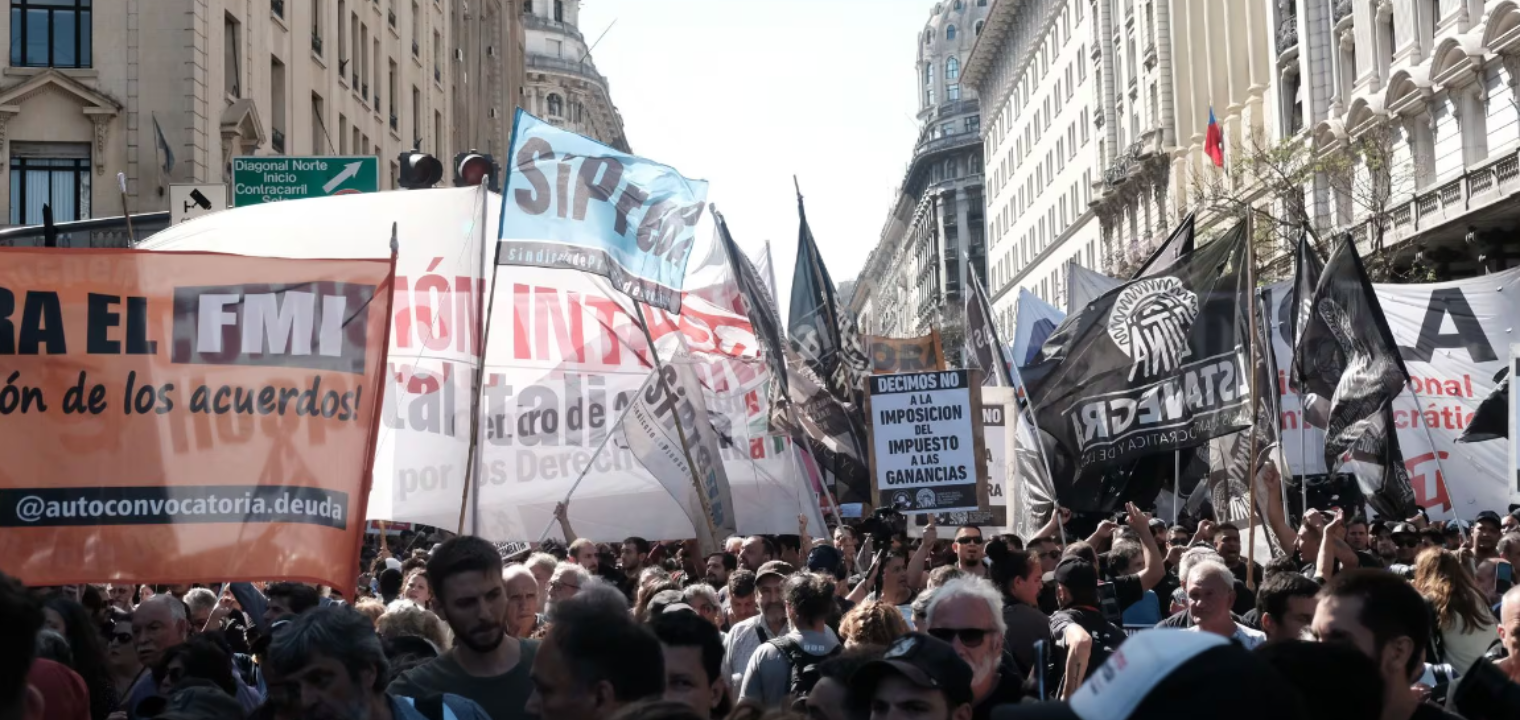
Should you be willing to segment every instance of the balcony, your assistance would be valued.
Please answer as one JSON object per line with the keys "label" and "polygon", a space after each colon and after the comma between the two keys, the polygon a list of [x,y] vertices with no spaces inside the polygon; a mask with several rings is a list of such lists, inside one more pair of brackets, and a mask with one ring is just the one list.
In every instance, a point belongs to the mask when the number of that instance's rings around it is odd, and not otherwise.
{"label": "balcony", "polygon": [[320,57],[323,51],[323,41],[320,35],[314,33],[311,38],[311,44],[313,52]]}
{"label": "balcony", "polygon": [[271,134],[271,148],[277,153],[283,154],[285,151],[285,134],[281,129],[275,128]]}
{"label": "balcony", "polygon": [[[1431,237],[1430,233],[1461,235],[1469,225],[1499,224],[1499,220],[1513,217],[1515,211],[1512,198],[1520,189],[1520,154],[1512,150],[1502,155],[1490,157],[1488,161],[1445,183],[1412,196],[1407,195],[1388,203],[1385,217],[1384,250],[1419,236]],[[1356,234],[1361,243],[1370,242],[1369,218],[1361,217],[1347,229]],[[1374,248],[1363,246],[1362,251],[1367,252]]]}
{"label": "balcony", "polygon": [[583,36],[574,26],[561,22],[531,14],[522,16],[525,27],[529,29],[552,30],[565,34],[579,41],[583,41]]}
{"label": "balcony", "polygon": [[285,5],[284,0],[271,0],[271,12],[277,17],[284,19],[285,15]]}
{"label": "balcony", "polygon": [[1279,56],[1295,48],[1298,44],[1297,20],[1296,15],[1289,15],[1284,18],[1279,26],[1276,37],[1276,48]]}
{"label": "balcony", "polygon": [[1154,69],[1158,60],[1157,49],[1154,40],[1149,40],[1142,54],[1142,61],[1147,69]]}
{"label": "balcony", "polygon": [[529,52],[526,57],[526,66],[529,70],[552,71],[572,74],[591,79],[604,86],[606,82],[605,78],[588,63],[573,61],[547,55]]}

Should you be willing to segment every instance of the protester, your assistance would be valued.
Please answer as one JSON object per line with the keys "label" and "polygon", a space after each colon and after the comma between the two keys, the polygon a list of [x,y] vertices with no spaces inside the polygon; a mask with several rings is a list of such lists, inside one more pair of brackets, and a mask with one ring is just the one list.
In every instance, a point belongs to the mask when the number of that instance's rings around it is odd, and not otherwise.
{"label": "protester", "polygon": [[1047,574],[1047,580],[1055,582],[1060,609],[1050,617],[1050,632],[1053,643],[1048,684],[1056,689],[1056,696],[1062,699],[1070,698],[1095,668],[1101,666],[1125,639],[1124,632],[1105,619],[1099,608],[1097,570],[1092,564],[1079,557],[1062,558],[1054,572]]}
{"label": "protester", "polygon": [[1038,609],[1039,596],[1044,586],[1042,566],[1036,555],[1024,550],[1008,549],[1002,543],[990,543],[988,550],[991,563],[989,574],[994,584],[1003,594],[1003,622],[1005,626],[1004,648],[1012,657],[1019,676],[1027,677],[1036,664],[1035,643],[1043,641],[1049,646],[1050,634],[1049,617]]}
{"label": "protester", "polygon": [[717,592],[713,587],[703,583],[694,583],[682,589],[682,601],[701,617],[709,622],[716,628],[721,628],[723,620],[723,610]]}
{"label": "protester", "polygon": [[983,535],[980,528],[974,525],[964,525],[957,529],[953,542],[957,561],[957,567],[963,572],[982,577],[986,577],[986,568],[983,563],[984,555]]}
{"label": "protester", "polygon": [[556,603],[564,601],[574,597],[591,578],[590,574],[581,566],[571,563],[561,563],[555,569],[548,585],[548,602],[546,606],[546,611],[551,613]]}
{"label": "protester", "polygon": [[897,608],[883,601],[868,600],[854,607],[842,617],[838,633],[847,651],[863,646],[887,646],[910,631],[906,621]]}
{"label": "protester", "polygon": [[402,593],[404,577],[402,571],[398,568],[386,568],[379,574],[377,582],[381,601],[387,605],[396,600]]}
{"label": "protester", "polygon": [[449,693],[473,700],[494,720],[512,720],[533,716],[523,712],[532,688],[529,674],[538,650],[538,642],[508,635],[508,599],[502,578],[503,566],[499,551],[490,543],[475,536],[460,536],[436,546],[427,564],[427,576],[432,579],[437,608],[454,635],[455,645],[433,661],[409,671],[390,684],[389,694],[417,698],[439,693]]}
{"label": "protester", "polygon": [[1409,688],[1424,672],[1425,647],[1431,631],[1429,611],[1419,592],[1397,575],[1376,570],[1356,569],[1339,574],[1327,584],[1319,598],[1312,629],[1319,640],[1348,643],[1378,664],[1384,683],[1384,720],[1437,720],[1456,717],[1422,701]]}
{"label": "protester", "polygon": [[[187,609],[184,603],[167,594],[153,596],[139,605],[133,615],[134,644],[139,661],[145,668],[152,668],[158,665],[165,651],[186,641],[189,636]],[[129,718],[136,720],[138,704],[145,699],[154,696],[158,690],[151,675],[144,674],[128,693],[124,707]]]}
{"label": "protester", "polygon": [[729,630],[725,640],[724,671],[735,689],[742,688],[743,676],[749,665],[751,657],[761,645],[788,632],[785,602],[783,598],[782,586],[788,576],[793,574],[794,568],[783,563],[773,561],[765,564],[756,576],[755,594],[758,598],[759,614],[736,624]]}
{"label": "protester", "polygon": [[538,552],[529,556],[525,563],[535,579],[538,590],[538,603],[537,612],[542,613],[546,612],[550,583],[559,562],[554,556],[544,552]]}
{"label": "protester", "polygon": [[849,705],[849,690],[851,681],[856,672],[870,662],[881,658],[884,647],[861,647],[846,651],[820,664],[817,669],[817,681],[799,708],[794,705],[794,709],[806,714],[807,720],[852,720]]}
{"label": "protester", "polygon": [[539,592],[537,582],[532,572],[524,565],[512,565],[505,568],[503,574],[503,581],[508,603],[508,633],[518,638],[527,638],[532,636],[543,618],[538,612],[539,603],[538,598]]}
{"label": "protester", "polygon": [[1236,622],[1232,616],[1231,609],[1235,602],[1234,577],[1230,569],[1223,564],[1212,561],[1204,561],[1192,567],[1185,585],[1188,598],[1188,610],[1192,620],[1190,630],[1210,632],[1235,640],[1248,650],[1253,649],[1266,641],[1266,635]]}
{"label": "protester", "polygon": [[355,610],[359,612],[374,623],[386,612],[386,606],[377,599],[371,597],[358,600],[353,606]]}
{"label": "protester", "polygon": [[1009,654],[1004,653],[1004,639],[1007,628],[1003,620],[1002,594],[989,582],[972,576],[965,576],[951,581],[934,592],[927,609],[927,634],[950,644],[958,655],[972,670],[973,718],[990,718],[991,709],[998,705],[1018,702],[1022,694],[1020,688],[1023,679]]}
{"label": "protester", "polygon": [[1471,551],[1476,560],[1480,561],[1498,558],[1497,544],[1502,534],[1502,523],[1498,513],[1491,510],[1484,510],[1477,514],[1471,526]]}
{"label": "protester", "polygon": [[88,689],[89,715],[95,720],[102,720],[119,705],[119,697],[115,691],[106,659],[106,652],[99,629],[88,611],[79,603],[60,595],[54,595],[45,600],[43,607],[46,627],[63,635],[70,650],[71,661],[66,664],[83,679]]}
{"label": "protester", "polygon": [[[236,698],[239,693],[239,687],[233,673],[230,655],[213,641],[203,636],[193,636],[185,643],[168,648],[162,654],[159,661],[152,669],[152,676],[160,702],[166,700],[180,683],[187,678],[196,678],[208,681],[230,698]],[[254,707],[242,706],[243,711],[251,711]],[[143,706],[136,709],[139,714],[143,713]]]}
{"label": "protester", "polygon": [[759,535],[744,539],[739,558],[745,569],[758,573],[762,566],[777,559],[778,553],[776,546],[770,539]]}
{"label": "protester", "polygon": [[856,555],[861,549],[855,530],[849,525],[841,523],[834,530],[834,545],[843,555],[846,574],[852,574],[859,571]]}
{"label": "protester", "polygon": [[265,590],[266,606],[263,612],[263,627],[267,628],[277,620],[291,618],[319,606],[321,601],[320,595],[314,587],[303,583],[287,582],[277,582],[269,585]]}
{"label": "protester", "polygon": [[722,591],[726,589],[730,576],[737,568],[737,559],[732,555],[720,552],[707,555],[704,566],[704,582]]}
{"label": "protester", "polygon": [[1352,646],[1339,643],[1316,643],[1293,639],[1273,642],[1257,650],[1255,655],[1275,670],[1307,700],[1306,708],[1310,711],[1305,720],[1379,720],[1382,713],[1385,691],[1383,679],[1376,664]]}
{"label": "protester", "polygon": [[112,688],[110,696],[115,700],[112,712],[125,708],[121,701],[128,696],[132,688],[148,670],[141,662],[135,651],[132,628],[132,614],[112,605],[107,611],[107,621],[102,627],[106,648],[106,665],[110,674]]}
{"label": "protester", "polygon": [[1499,669],[1505,673],[1512,682],[1520,683],[1520,585],[1508,590],[1503,598],[1498,633],[1506,657],[1496,663]]}
{"label": "protester", "polygon": [[[349,607],[331,606],[301,614],[275,634],[266,655],[265,666],[276,712],[288,717],[325,718],[369,718],[399,720],[424,720],[428,717],[416,707],[422,696],[406,696],[386,688],[388,661],[378,636],[370,629],[368,621]],[[491,720],[484,709],[470,699],[438,689],[436,699],[457,720]]]}
{"label": "protester", "polygon": [[1371,542],[1370,527],[1366,519],[1360,516],[1354,516],[1346,522],[1345,542],[1356,552],[1369,552],[1371,548]]}
{"label": "protester", "polygon": [[425,569],[417,568],[408,572],[403,583],[402,597],[415,603],[424,609],[428,609],[432,600],[432,595]]}
{"label": "protester", "polygon": [[1261,630],[1269,643],[1304,639],[1312,625],[1320,585],[1295,572],[1284,572],[1270,575],[1261,587],[1257,597],[1257,611]]}
{"label": "protester", "polygon": [[924,634],[912,633],[901,638],[888,649],[881,659],[869,661],[854,672],[849,681],[848,704],[854,717],[881,720],[908,718],[927,720],[970,720],[972,713],[972,672],[949,644]]}
{"label": "protester", "polygon": [[[826,620],[833,607],[833,584],[831,579],[812,573],[800,572],[785,579],[782,593],[787,632],[773,637],[758,646],[749,659],[739,687],[740,700],[753,700],[773,709],[787,704],[788,697],[804,694],[812,688],[807,680],[801,677],[807,669],[838,653],[842,647],[835,633],[827,627]],[[763,598],[766,615],[770,613],[769,603]],[[762,583],[770,579],[762,572]],[[766,626],[767,632],[775,628]]]}
{"label": "protester", "polygon": [[134,589],[131,584],[113,584],[108,585],[107,590],[108,604],[129,612],[134,608],[133,599]]}
{"label": "protester", "polygon": [[649,629],[635,623],[624,608],[611,607],[590,597],[578,597],[558,604],[551,613],[549,630],[534,660],[531,676],[533,688],[525,709],[529,716],[559,720],[608,720],[622,707],[641,700],[661,697],[665,689],[664,651],[659,641]]}
{"label": "protester", "polygon": [[417,637],[426,641],[432,646],[435,656],[444,652],[452,644],[447,626],[437,615],[409,600],[402,599],[394,602],[388,610],[375,621],[374,625],[376,633],[384,640],[392,640],[402,637]]}
{"label": "protester", "polygon": [[44,710],[47,720],[88,720],[92,717],[90,705],[92,695],[80,675],[63,663],[37,657],[26,677],[26,683],[41,696],[41,706]]}
{"label": "protester", "polygon": [[[1489,609],[1489,604],[1473,577],[1454,553],[1446,550],[1429,549],[1420,553],[1416,561],[1413,587],[1435,608],[1436,630],[1440,635],[1445,654],[1440,660],[1452,666],[1459,675],[1464,674],[1473,663],[1484,654],[1497,637],[1496,622]],[[1499,527],[1496,514],[1492,519],[1493,528]],[[1474,523],[1476,539],[1480,523]]]}
{"label": "protester", "polygon": [[568,562],[578,565],[589,575],[597,575],[600,565],[597,546],[593,541],[583,538],[579,538],[570,543],[569,548],[570,556]]}
{"label": "protester", "polygon": [[871,569],[859,580],[846,599],[855,603],[865,600],[884,600],[898,608],[905,618],[912,622],[912,609],[911,605],[914,595],[914,589],[909,581],[907,570],[908,560],[905,552],[884,549],[878,552]]}
{"label": "protester", "polygon": [[727,685],[722,670],[723,647],[721,635],[711,622],[684,611],[670,611],[653,618],[648,625],[660,642],[663,650],[665,673],[664,699],[688,704],[701,718],[722,717],[727,703]]}
{"label": "protester", "polygon": [[[1214,526],[1212,539],[1216,551],[1224,559],[1224,563],[1236,579],[1244,583],[1247,579],[1247,559],[1241,556],[1242,547],[1239,528],[1231,523],[1220,523]],[[1249,561],[1252,577],[1259,581],[1263,576],[1262,565],[1254,561]]]}
{"label": "protester", "polygon": [[759,614],[755,574],[747,569],[733,571],[726,586],[726,610],[723,631],[731,633],[734,627],[744,621],[754,617]]}

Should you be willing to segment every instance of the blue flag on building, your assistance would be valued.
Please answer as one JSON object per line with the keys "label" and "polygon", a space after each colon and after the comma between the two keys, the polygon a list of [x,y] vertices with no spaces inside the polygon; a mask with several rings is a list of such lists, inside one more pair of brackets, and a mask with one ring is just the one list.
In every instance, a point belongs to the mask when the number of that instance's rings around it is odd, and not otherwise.
{"label": "blue flag on building", "polygon": [[695,242],[695,227],[707,208],[707,182],[688,180],[672,168],[615,149],[550,124],[519,110],[516,119],[499,232],[497,264],[578,270],[607,277],[618,290],[643,303],[672,312],[679,312],[686,265]]}

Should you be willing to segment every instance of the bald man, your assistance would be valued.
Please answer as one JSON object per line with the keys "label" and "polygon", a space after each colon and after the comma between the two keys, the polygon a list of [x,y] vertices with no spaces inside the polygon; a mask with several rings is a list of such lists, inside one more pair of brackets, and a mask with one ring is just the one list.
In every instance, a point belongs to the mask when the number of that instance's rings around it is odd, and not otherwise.
{"label": "bald man", "polygon": [[1520,585],[1508,590],[1503,597],[1498,633],[1502,644],[1507,653],[1507,657],[1495,664],[1514,682],[1520,683]]}

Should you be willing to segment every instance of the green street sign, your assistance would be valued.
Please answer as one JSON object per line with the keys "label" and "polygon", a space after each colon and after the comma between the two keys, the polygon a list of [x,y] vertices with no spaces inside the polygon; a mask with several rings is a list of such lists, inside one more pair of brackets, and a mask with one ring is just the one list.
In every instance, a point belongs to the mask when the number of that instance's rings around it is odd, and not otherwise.
{"label": "green street sign", "polygon": [[331,196],[367,192],[377,192],[379,188],[379,159],[373,156],[322,156],[318,157],[278,156],[233,157],[232,175],[233,185],[233,207],[239,207],[284,200]]}

